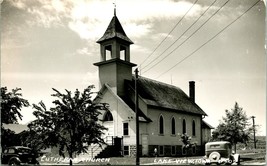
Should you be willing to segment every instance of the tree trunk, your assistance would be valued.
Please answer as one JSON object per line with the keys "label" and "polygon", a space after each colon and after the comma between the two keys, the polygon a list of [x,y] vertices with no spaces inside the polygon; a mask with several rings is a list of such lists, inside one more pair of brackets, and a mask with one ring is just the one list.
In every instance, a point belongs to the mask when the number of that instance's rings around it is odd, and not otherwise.
{"label": "tree trunk", "polygon": [[71,165],[73,165],[72,161],[72,157],[73,157],[72,153],[69,153],[70,160],[69,165],[73,166]]}
{"label": "tree trunk", "polygon": [[70,158],[70,162],[69,165],[72,166],[73,165],[72,160],[72,158]]}
{"label": "tree trunk", "polygon": [[234,143],[234,151],[236,154],[236,143]]}

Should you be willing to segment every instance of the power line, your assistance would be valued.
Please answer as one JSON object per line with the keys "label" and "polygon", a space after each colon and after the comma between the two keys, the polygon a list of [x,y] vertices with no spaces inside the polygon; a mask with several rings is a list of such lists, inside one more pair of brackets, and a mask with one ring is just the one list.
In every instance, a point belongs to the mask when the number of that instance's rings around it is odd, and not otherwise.
{"label": "power line", "polygon": [[239,19],[244,15],[250,10],[259,2],[262,0],[259,0],[255,3],[242,14],[239,16],[229,24],[226,26],[220,31],[218,33],[208,40],[203,44],[191,53],[184,58],[169,69],[161,74],[157,77],[156,78],[156,79],[160,77],[168,72],[181,63],[191,56],[207,44],[214,39],[225,30]]}
{"label": "power line", "polygon": [[151,57],[154,53],[161,45],[169,36],[179,24],[184,18],[188,13],[194,6],[198,1],[199,0],[196,0],[194,3],[187,11],[183,16],[176,24],[172,29],[165,37],[156,47],[152,52],[139,66],[140,66],[146,61],[150,58],[148,57]]}
{"label": "power line", "polygon": [[[174,49],[168,54],[165,56],[159,61],[143,72],[144,73],[145,73],[150,70],[150,69],[154,67],[165,59],[169,56],[175,51],[182,45],[187,41],[196,33],[212,18],[230,1],[231,0],[228,0],[215,12],[198,28],[188,37]],[[176,40],[172,45],[176,42],[178,41]],[[167,50],[165,50],[161,55],[166,51]]]}
{"label": "power line", "polygon": [[144,69],[148,66],[155,61],[164,53],[172,46],[185,34],[188,30],[190,30],[191,27],[196,23],[197,23],[198,20],[208,11],[211,6],[213,6],[213,4],[218,0],[215,0],[203,13],[199,16],[197,20],[195,20],[193,24],[192,23],[190,27],[185,30],[187,31],[183,31],[185,32],[179,36],[172,44],[168,47],[158,56],[153,60],[150,62],[151,63],[147,65],[142,68]]}

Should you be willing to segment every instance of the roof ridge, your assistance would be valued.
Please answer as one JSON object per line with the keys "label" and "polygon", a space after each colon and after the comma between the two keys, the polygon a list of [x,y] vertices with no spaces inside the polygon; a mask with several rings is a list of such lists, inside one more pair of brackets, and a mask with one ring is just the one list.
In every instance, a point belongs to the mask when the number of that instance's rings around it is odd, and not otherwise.
{"label": "roof ridge", "polygon": [[148,79],[146,80],[152,81],[159,84],[166,85],[166,86],[175,88],[179,90],[180,90],[182,89],[178,87],[174,85],[173,85],[163,82],[159,81],[149,78],[141,76],[139,76],[139,78]]}

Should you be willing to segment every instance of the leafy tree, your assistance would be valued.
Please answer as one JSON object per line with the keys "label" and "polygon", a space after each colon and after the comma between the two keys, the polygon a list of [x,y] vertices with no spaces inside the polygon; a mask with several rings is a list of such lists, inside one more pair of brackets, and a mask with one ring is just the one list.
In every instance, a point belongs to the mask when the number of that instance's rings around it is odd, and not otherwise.
{"label": "leafy tree", "polygon": [[230,110],[232,111],[226,110],[225,112],[227,117],[223,117],[223,120],[218,126],[212,133],[212,139],[215,140],[221,140],[228,141],[235,146],[234,147],[235,153],[236,151],[236,145],[238,142],[248,144],[246,143],[250,140],[250,136],[253,130],[253,129],[248,121],[249,120],[246,114],[243,110],[243,108],[239,107],[238,103],[236,102],[233,109]]}
{"label": "leafy tree", "polygon": [[11,93],[7,91],[7,87],[1,87],[1,127],[3,123],[8,124],[13,123],[17,123],[18,121],[18,117],[21,121],[22,117],[22,116],[20,112],[22,107],[27,107],[30,105],[29,102],[21,97],[22,95],[22,94],[18,92],[22,89],[20,88],[12,89]]}
{"label": "leafy tree", "polygon": [[[188,135],[186,134],[188,133],[185,133],[180,136],[180,140],[181,140],[183,144],[182,149],[185,150],[186,156],[188,155],[189,150],[193,148],[194,147],[196,147],[196,143],[192,143],[191,140],[192,138]],[[187,161],[188,163],[188,158]]]}
{"label": "leafy tree", "polygon": [[23,107],[27,107],[30,105],[28,101],[26,99],[22,98],[22,94],[18,92],[22,89],[20,88],[12,89],[12,91],[8,93],[7,87],[1,87],[1,146],[3,150],[4,148],[10,146],[15,145],[19,145],[19,140],[18,135],[16,135],[14,131],[12,131],[9,129],[5,129],[2,124],[9,124],[18,123],[18,117],[21,121],[22,117],[22,116],[20,112],[22,108]]}
{"label": "leafy tree", "polygon": [[191,139],[193,139],[188,135],[186,134],[188,133],[183,133],[185,134],[182,134],[180,138],[183,144],[183,148],[187,151],[186,152],[188,152],[188,150],[194,146],[196,146],[196,143],[191,143]]}
{"label": "leafy tree", "polygon": [[34,104],[33,107],[35,110],[33,114],[38,118],[28,125],[30,129],[30,143],[38,148],[57,147],[59,148],[59,155],[65,158],[65,150],[70,158],[70,165],[72,165],[72,159],[74,154],[78,153],[86,152],[88,145],[95,143],[101,144],[105,142],[101,137],[101,136],[106,128],[99,123],[98,122],[98,115],[101,113],[97,110],[106,109],[106,104],[98,104],[93,102],[91,98],[92,92],[91,91],[95,86],[88,86],[82,93],[76,89],[73,96],[71,91],[66,90],[66,94],[63,94],[54,88],[55,94],[51,95],[58,98],[58,99],[54,101],[55,107],[47,109],[43,102],[41,102],[37,105]]}
{"label": "leafy tree", "polygon": [[7,147],[12,146],[16,146],[21,145],[21,141],[19,135],[17,134],[15,134],[15,132],[9,129],[7,129],[1,128],[1,142],[2,150],[3,150]]}

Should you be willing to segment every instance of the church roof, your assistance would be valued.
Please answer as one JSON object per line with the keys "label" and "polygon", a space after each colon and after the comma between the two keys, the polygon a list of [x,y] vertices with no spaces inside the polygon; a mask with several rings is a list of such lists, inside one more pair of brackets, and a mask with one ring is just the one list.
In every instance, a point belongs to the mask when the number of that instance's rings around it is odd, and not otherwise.
{"label": "church roof", "polygon": [[133,43],[127,36],[123,29],[123,28],[116,15],[115,14],[111,21],[103,36],[96,42],[99,43],[106,40],[114,38],[119,38],[128,42],[131,44],[133,44]]}
{"label": "church roof", "polygon": [[213,129],[215,128],[203,120],[202,121],[202,128]]}
{"label": "church roof", "polygon": [[[135,113],[134,103],[129,99],[130,98],[124,97],[122,98],[115,93],[113,91],[109,85],[108,84],[104,84],[98,93],[99,94],[95,97],[94,101],[95,103],[99,103],[101,101],[102,97],[103,94],[105,90],[107,90],[120,102],[125,103],[125,107],[126,106],[131,110],[134,115]],[[152,122],[152,120],[145,115],[140,109],[138,109],[139,113],[139,121],[146,122]],[[99,120],[103,120],[104,118],[105,112],[108,110],[99,110],[100,114],[101,113],[98,117]]]}
{"label": "church roof", "polygon": [[[138,91],[139,95],[143,98],[147,105],[160,108],[170,109],[176,111],[187,113],[197,114],[202,115],[207,115],[195,102],[191,101],[191,100],[188,95],[187,95],[179,88],[175,86],[164,83],[154,80],[139,76],[138,81]],[[126,86],[130,86],[133,90],[134,88],[134,79],[131,81],[126,81]]]}

